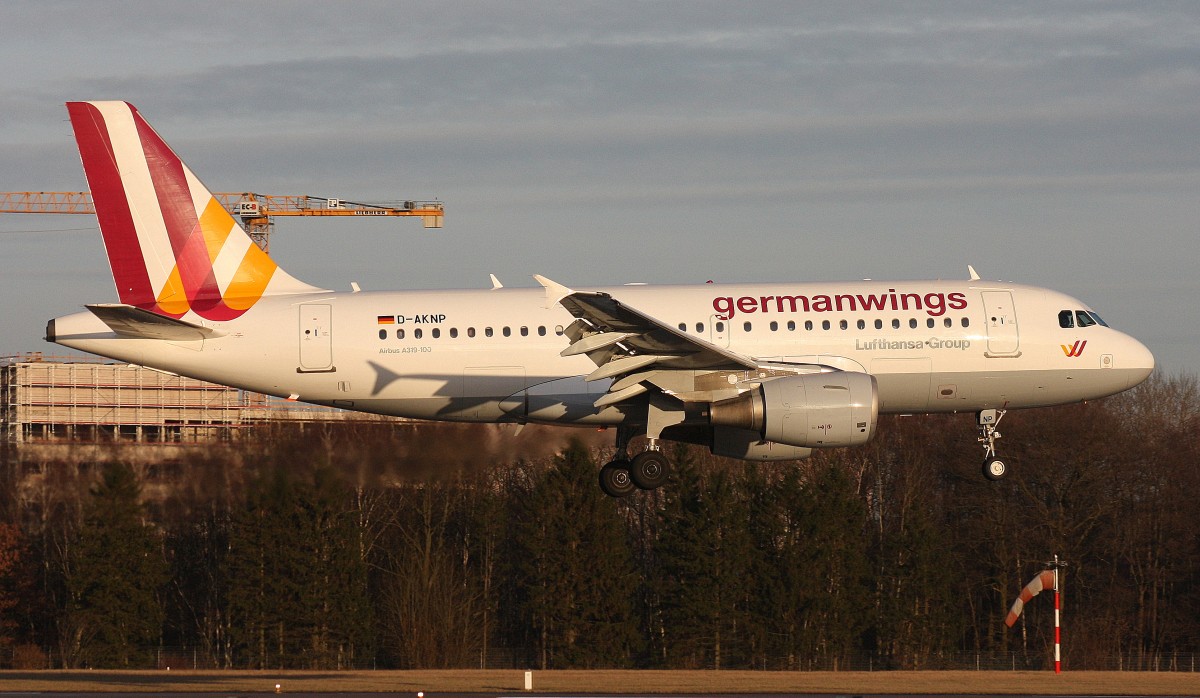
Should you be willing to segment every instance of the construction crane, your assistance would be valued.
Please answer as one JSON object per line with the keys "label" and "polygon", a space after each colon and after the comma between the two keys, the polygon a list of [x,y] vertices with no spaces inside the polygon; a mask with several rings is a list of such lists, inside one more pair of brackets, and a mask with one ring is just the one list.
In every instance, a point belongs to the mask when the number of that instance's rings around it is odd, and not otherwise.
{"label": "construction crane", "polygon": [[[274,218],[281,216],[394,216],[421,217],[425,228],[441,228],[443,223],[444,205],[439,201],[409,201],[370,203],[354,202],[343,199],[298,195],[268,195],[246,192],[242,193],[215,193],[214,196],[226,210],[240,218],[248,234],[265,251],[269,251],[269,238]],[[0,213],[94,214],[95,210],[90,192],[0,192]]]}

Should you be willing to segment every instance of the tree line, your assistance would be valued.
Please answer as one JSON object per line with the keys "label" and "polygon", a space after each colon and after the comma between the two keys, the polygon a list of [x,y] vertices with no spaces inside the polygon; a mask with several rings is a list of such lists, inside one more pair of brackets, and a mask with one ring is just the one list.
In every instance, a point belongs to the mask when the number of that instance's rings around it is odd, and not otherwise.
{"label": "tree line", "polygon": [[21,668],[211,667],[260,669],[433,668],[495,666],[809,669],[949,667],[972,657],[1039,668],[1049,661],[1053,638],[1051,600],[1036,599],[1011,631],[1002,621],[1018,591],[1056,554],[1068,563],[1062,574],[1065,660],[1068,668],[1181,668],[1200,648],[1200,394],[1193,376],[1155,376],[1140,388],[1101,402],[1008,414],[1000,447],[1013,468],[1003,482],[985,481],[971,415],[884,417],[877,438],[865,447],[824,451],[805,461],[763,464],[716,458],[696,447],[672,446],[673,481],[658,490],[615,501],[600,494],[596,475],[605,455],[593,435],[557,444],[563,431],[532,428],[517,443],[496,426],[361,424],[265,428],[251,437],[150,465],[111,460],[45,462],[35,473],[13,448],[5,449],[0,517],[0,663]]}

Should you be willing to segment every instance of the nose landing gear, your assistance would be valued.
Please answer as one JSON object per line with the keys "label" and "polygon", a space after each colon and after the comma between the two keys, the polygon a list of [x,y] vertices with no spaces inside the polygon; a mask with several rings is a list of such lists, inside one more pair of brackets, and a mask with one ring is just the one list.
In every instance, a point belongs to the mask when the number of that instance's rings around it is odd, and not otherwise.
{"label": "nose landing gear", "polygon": [[977,422],[979,435],[977,439],[983,447],[985,452],[985,459],[983,465],[983,474],[988,480],[997,481],[1006,476],[1008,469],[1006,462],[997,455],[995,441],[1003,436],[995,428],[1006,413],[1005,410],[988,409],[977,412]]}

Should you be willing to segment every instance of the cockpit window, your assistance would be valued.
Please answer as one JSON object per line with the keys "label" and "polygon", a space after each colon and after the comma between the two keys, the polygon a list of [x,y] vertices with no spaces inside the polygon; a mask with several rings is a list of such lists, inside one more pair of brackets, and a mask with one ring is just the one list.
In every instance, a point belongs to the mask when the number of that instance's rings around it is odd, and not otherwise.
{"label": "cockpit window", "polygon": [[1077,310],[1075,314],[1077,318],[1079,327],[1082,328],[1098,324],[1086,311],[1081,310]]}
{"label": "cockpit window", "polygon": [[1108,327],[1108,324],[1099,316],[1094,312],[1089,311],[1090,317],[1094,319],[1100,326]]}
{"label": "cockpit window", "polygon": [[1074,313],[1070,310],[1064,310],[1059,312],[1059,323],[1061,328],[1074,328]]}

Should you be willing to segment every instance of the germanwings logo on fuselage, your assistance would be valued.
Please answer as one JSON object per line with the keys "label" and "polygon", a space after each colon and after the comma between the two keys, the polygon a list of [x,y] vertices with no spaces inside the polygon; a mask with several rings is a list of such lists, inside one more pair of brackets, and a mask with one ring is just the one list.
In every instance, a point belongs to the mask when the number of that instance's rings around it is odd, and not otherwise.
{"label": "germanwings logo on fuselage", "polygon": [[1073,345],[1060,345],[1060,347],[1066,356],[1070,358],[1075,358],[1081,356],[1083,352],[1087,342],[1086,340],[1076,340]]}
{"label": "germanwings logo on fuselage", "polygon": [[968,304],[966,294],[960,292],[944,293],[936,292],[928,293],[900,292],[890,287],[886,293],[864,294],[842,294],[742,296],[736,298],[729,296],[713,298],[712,307],[720,320],[731,320],[737,313],[746,314],[778,312],[787,313],[855,312],[878,310],[907,311],[920,310],[933,317],[941,316],[949,310],[965,310]]}

